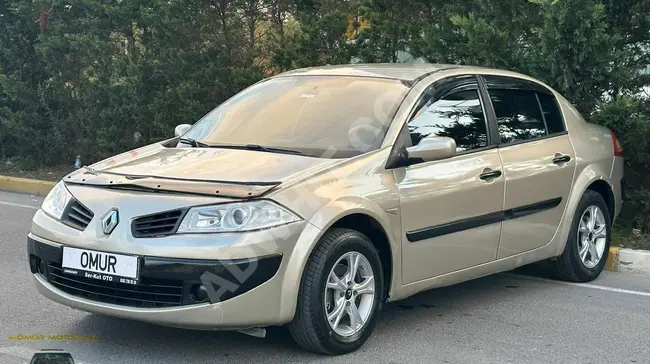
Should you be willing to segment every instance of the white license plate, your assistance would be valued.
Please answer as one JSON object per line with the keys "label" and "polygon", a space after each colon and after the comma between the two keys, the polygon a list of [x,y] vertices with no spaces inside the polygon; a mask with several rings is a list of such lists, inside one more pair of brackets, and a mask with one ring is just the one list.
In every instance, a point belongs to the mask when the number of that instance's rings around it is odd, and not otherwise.
{"label": "white license plate", "polygon": [[136,284],[138,279],[138,257],[126,255],[111,253],[68,247],[63,247],[63,253],[62,266],[64,273],[71,274],[88,278],[121,283]]}

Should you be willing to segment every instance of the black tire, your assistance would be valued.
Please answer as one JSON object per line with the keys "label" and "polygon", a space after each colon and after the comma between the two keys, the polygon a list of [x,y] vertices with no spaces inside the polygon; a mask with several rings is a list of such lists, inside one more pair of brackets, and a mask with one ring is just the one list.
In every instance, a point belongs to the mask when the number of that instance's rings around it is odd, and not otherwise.
{"label": "black tire", "polygon": [[[572,282],[588,282],[597,278],[603,270],[608,257],[611,240],[611,228],[612,224],[608,208],[602,196],[595,191],[587,190],[582,197],[578,204],[569,235],[563,254],[553,261],[554,264],[553,269],[556,276],[560,279]],[[582,262],[579,256],[578,249],[578,240],[577,236],[580,219],[587,208],[594,205],[603,210],[606,226],[606,242],[603,254],[598,264],[592,268],[587,268]]]}
{"label": "black tire", "polygon": [[[384,290],[383,273],[380,258],[376,249],[365,235],[357,231],[349,229],[335,228],[325,234],[321,239],[308,260],[301,280],[295,317],[288,327],[290,334],[299,346],[311,352],[330,355],[339,355],[355,351],[367,341],[375,326],[377,317],[384,300],[383,294]],[[370,315],[360,331],[349,337],[340,336],[332,330],[327,320],[324,304],[325,287],[329,273],[339,258],[351,251],[359,252],[366,257],[372,268],[375,281],[375,297]]]}

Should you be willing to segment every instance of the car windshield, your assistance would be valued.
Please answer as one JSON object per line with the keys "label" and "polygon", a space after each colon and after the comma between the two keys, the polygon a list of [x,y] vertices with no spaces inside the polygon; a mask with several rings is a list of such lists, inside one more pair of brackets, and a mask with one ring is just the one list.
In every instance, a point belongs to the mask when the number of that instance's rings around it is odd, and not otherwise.
{"label": "car windshield", "polygon": [[311,156],[330,158],[347,158],[377,149],[381,144],[398,107],[408,91],[408,86],[397,80],[359,77],[324,76],[294,76],[274,78],[261,82],[239,93],[213,110],[196,123],[183,137],[212,146],[260,146],[298,152]]}
{"label": "car windshield", "polygon": [[74,361],[69,353],[36,353],[33,357],[30,363],[33,364],[74,364]]}

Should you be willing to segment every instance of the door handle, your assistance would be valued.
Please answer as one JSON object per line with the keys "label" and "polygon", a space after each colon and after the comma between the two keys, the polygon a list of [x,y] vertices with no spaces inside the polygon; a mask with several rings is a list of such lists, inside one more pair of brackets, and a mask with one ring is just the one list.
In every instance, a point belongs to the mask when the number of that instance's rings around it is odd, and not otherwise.
{"label": "door handle", "polygon": [[554,158],[553,159],[553,163],[556,164],[560,164],[568,162],[572,159],[571,158],[569,155],[564,155],[556,154]]}
{"label": "door handle", "polygon": [[479,175],[479,178],[483,180],[487,180],[500,177],[502,174],[502,172],[498,170],[489,170],[485,172],[484,172]]}

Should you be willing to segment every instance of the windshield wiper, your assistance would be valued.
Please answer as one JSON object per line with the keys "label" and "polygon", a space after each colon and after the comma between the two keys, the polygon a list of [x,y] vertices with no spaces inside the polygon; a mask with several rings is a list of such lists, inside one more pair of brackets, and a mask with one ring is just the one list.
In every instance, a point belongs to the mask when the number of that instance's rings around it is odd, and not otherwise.
{"label": "windshield wiper", "polygon": [[282,153],[300,155],[305,155],[305,154],[299,151],[295,150],[280,148],[272,147],[268,147],[256,144],[247,144],[244,149],[251,150],[262,151],[266,152],[277,153]]}
{"label": "windshield wiper", "polygon": [[179,142],[187,144],[193,147],[202,148],[212,148],[235,149],[248,150],[268,152],[273,153],[279,153],[299,155],[305,155],[304,153],[296,150],[272,147],[268,147],[257,144],[236,145],[220,144],[207,144],[196,140],[191,138],[180,138]]}
{"label": "windshield wiper", "polygon": [[304,153],[296,150],[272,147],[268,147],[256,144],[237,145],[219,144],[212,144],[205,147],[213,148],[234,149],[248,150],[268,152],[271,153],[279,153],[299,155],[305,155]]}
{"label": "windshield wiper", "polygon": [[211,146],[205,143],[197,141],[197,140],[190,138],[181,138],[180,137],[179,142],[190,145],[190,146],[195,147],[201,147],[205,148],[207,147],[211,147]]}

